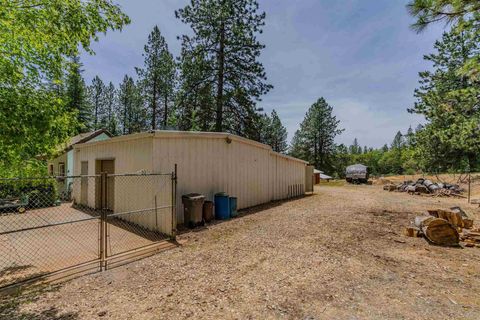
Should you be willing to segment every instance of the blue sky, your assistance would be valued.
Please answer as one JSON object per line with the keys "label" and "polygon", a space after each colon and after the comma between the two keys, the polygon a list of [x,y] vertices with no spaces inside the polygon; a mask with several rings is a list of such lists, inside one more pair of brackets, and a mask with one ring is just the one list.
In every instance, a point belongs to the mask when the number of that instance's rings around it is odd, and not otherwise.
{"label": "blue sky", "polygon": [[[261,10],[267,11],[265,32],[259,37],[266,47],[261,56],[270,82],[274,87],[258,104],[268,112],[275,108],[288,130],[290,140],[310,105],[322,96],[333,106],[336,115],[345,131],[337,139],[338,143],[350,144],[356,136],[361,145],[379,147],[391,141],[398,130],[405,132],[411,124],[414,128],[423,121],[420,117],[408,114],[405,109],[413,104],[413,92],[418,83],[418,72],[431,67],[422,59],[423,55],[431,52],[434,41],[439,38],[444,30],[442,25],[435,25],[419,35],[408,28],[413,20],[405,9],[406,0],[259,0]],[[185,0],[116,0],[133,21],[123,31],[110,32],[91,47],[97,52],[94,56],[82,55],[87,83],[97,74],[106,82],[113,81],[117,86],[125,74],[134,75],[134,67],[143,65],[142,51],[148,35],[154,25],[158,25],[174,55],[178,55],[180,44],[176,37],[190,30],[174,17],[174,11],[189,2]]]}

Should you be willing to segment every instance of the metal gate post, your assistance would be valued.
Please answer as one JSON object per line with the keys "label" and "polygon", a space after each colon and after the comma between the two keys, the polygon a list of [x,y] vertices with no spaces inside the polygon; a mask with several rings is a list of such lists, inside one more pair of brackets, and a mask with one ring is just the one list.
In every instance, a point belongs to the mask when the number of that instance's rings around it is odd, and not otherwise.
{"label": "metal gate post", "polygon": [[176,204],[177,184],[177,164],[175,164],[174,167],[174,172],[172,172],[171,179],[171,191],[172,197],[171,201],[172,209],[172,239],[175,240],[176,238],[176,225],[177,227],[176,218]]}
{"label": "metal gate post", "polygon": [[101,187],[100,198],[100,207],[101,205],[100,212],[101,227],[100,246],[100,267],[101,271],[106,270],[106,247],[107,249],[106,242],[107,231],[106,218],[106,197],[107,191],[106,193],[107,183],[107,175],[104,171],[100,175],[101,182],[100,183]]}

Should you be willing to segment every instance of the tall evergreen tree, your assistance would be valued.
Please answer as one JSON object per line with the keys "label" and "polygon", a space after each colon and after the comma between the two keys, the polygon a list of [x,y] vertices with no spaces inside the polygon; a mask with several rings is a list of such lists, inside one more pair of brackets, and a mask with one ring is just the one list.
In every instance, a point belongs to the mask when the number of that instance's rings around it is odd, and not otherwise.
{"label": "tall evergreen tree", "polygon": [[119,109],[119,116],[123,135],[124,134],[129,134],[143,131],[146,126],[146,115],[145,110],[143,107],[143,102],[141,93],[138,87],[130,76],[125,75],[123,81],[120,86],[118,97]]}
{"label": "tall evergreen tree", "polygon": [[[480,33],[480,2],[476,0],[411,0],[407,6],[411,15],[417,19],[412,28],[420,32],[433,23],[444,22],[452,25],[452,30],[457,34],[464,32],[478,36]],[[480,80],[480,56],[478,52],[468,57],[461,65],[457,67],[457,72],[474,79]]]}
{"label": "tall evergreen tree", "polygon": [[[176,67],[174,59],[172,55],[168,50],[168,46],[157,25],[155,26],[148,37],[148,41],[144,48],[144,68],[135,68],[139,77],[139,82],[143,91],[146,102],[150,110],[150,126],[152,130],[158,129],[160,123],[164,128],[167,126],[170,107],[174,98],[174,92],[176,71]],[[157,119],[162,118],[161,122]]]}
{"label": "tall evergreen tree", "polygon": [[398,131],[395,136],[391,144],[391,148],[394,149],[401,149],[404,145],[405,143],[403,134],[399,131]]}
{"label": "tall evergreen tree", "polygon": [[356,138],[354,138],[354,140],[352,144],[349,148],[349,152],[352,154],[360,154],[362,149],[358,142],[358,139]]}
{"label": "tall evergreen tree", "polygon": [[117,91],[113,83],[111,81],[105,88],[105,92],[104,96],[105,100],[105,111],[102,116],[101,121],[101,126],[109,131],[111,134],[116,135],[120,134],[119,128],[118,113],[118,102]]}
{"label": "tall evergreen tree", "polygon": [[425,56],[425,60],[432,61],[434,70],[420,73],[420,88],[415,91],[416,104],[408,111],[426,116],[427,124],[417,134],[416,140],[418,161],[422,162],[423,169],[438,172],[450,169],[471,170],[477,165],[477,159],[480,154],[480,137],[479,133],[480,113],[480,82],[457,71],[463,65],[471,58],[479,54],[480,50],[480,33],[466,31],[459,33],[452,31],[444,34],[441,40],[435,43],[435,53]]}
{"label": "tall evergreen tree", "polygon": [[79,56],[74,56],[69,64],[66,81],[66,103],[68,110],[75,112],[77,119],[77,125],[76,132],[85,132],[91,129],[91,111],[87,99],[85,82],[81,74],[83,71]]}
{"label": "tall evergreen tree", "polygon": [[91,117],[91,128],[94,130],[101,129],[102,125],[101,121],[105,114],[106,102],[105,92],[106,90],[105,86],[102,80],[101,80],[98,75],[93,78],[92,83],[87,89],[90,107],[92,112]]}
{"label": "tall evergreen tree", "polygon": [[292,141],[292,154],[309,162],[317,167],[328,171],[333,169],[332,162],[336,147],[334,140],[337,135],[344,131],[338,128],[340,122],[333,114],[333,107],[328,104],[324,98],[320,98],[311,106]]}
{"label": "tall evergreen tree", "polygon": [[[257,0],[192,0],[189,5],[175,12],[176,17],[192,27],[193,35],[182,35],[182,74],[184,78],[182,86],[182,100],[186,100],[185,96],[194,96],[189,100],[195,100],[203,93],[208,101],[213,97],[215,112],[214,130],[234,132],[242,135],[251,129],[255,124],[256,103],[262,95],[269,91],[271,86],[265,82],[266,77],[263,65],[258,61],[261,51],[264,47],[257,39],[257,34],[261,33],[265,17],[265,12],[258,12],[259,8]],[[204,106],[210,111],[212,106]]]}
{"label": "tall evergreen tree", "polygon": [[272,147],[273,151],[281,153],[285,153],[288,149],[287,138],[287,129],[283,125],[276,111],[272,110],[270,117],[269,136],[269,140],[267,143]]}

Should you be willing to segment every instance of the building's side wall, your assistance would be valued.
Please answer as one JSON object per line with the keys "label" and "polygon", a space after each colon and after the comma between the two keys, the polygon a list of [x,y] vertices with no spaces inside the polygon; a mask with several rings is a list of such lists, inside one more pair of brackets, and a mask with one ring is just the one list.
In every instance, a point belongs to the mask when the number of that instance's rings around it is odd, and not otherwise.
{"label": "building's side wall", "polygon": [[[115,160],[115,174],[144,172],[148,173],[152,172],[152,137],[141,138],[143,139],[111,141],[111,142],[91,144],[88,143],[74,149],[75,157],[75,175],[80,175],[81,171],[81,163],[88,160],[88,174],[92,176],[100,174],[99,161],[104,160]],[[145,208],[145,199],[142,197],[148,197],[150,192],[156,192],[147,186],[145,179],[129,177],[116,177],[107,181],[113,184],[115,198],[114,203],[114,212],[123,212],[135,210],[139,208]],[[88,189],[88,199],[87,203],[81,203],[80,183],[76,183],[73,191],[75,202],[93,208],[98,207],[96,198],[99,197],[99,183],[93,182],[100,179],[89,178]]]}
{"label": "building's side wall", "polygon": [[275,153],[272,153],[272,160],[271,162],[275,169],[273,177],[272,177],[274,200],[280,200],[305,194],[305,176],[306,164],[301,162],[284,157]]}
{"label": "building's side wall", "polygon": [[[116,174],[137,172],[143,170],[148,173],[172,173],[177,164],[178,183],[177,188],[177,223],[183,223],[183,206],[181,202],[181,195],[195,192],[205,195],[207,200],[213,200],[215,193],[223,191],[238,198],[237,204],[239,209],[300,195],[305,192],[305,163],[274,153],[268,148],[256,144],[223,137],[183,136],[155,137],[149,136],[141,139],[112,141],[81,146],[75,150],[75,174],[80,174],[81,161],[89,161],[89,174],[94,175],[96,160],[105,159],[115,159],[115,170]],[[117,177],[115,181],[115,201],[114,213],[153,208],[155,199],[158,207],[171,203],[170,177],[158,178],[152,183],[128,177]],[[170,209],[157,210],[156,214],[138,214],[125,216],[124,219],[151,229],[159,229],[166,233],[170,233],[172,223]],[[94,183],[89,186],[89,206],[94,206],[96,193]],[[80,199],[78,191],[75,199]]]}
{"label": "building's side wall", "polygon": [[59,172],[59,164],[61,163],[65,164],[65,168],[67,168],[67,164],[68,160],[67,157],[67,153],[62,153],[62,154],[55,158],[48,161],[47,164],[48,167],[46,168],[50,168],[50,165],[53,165],[53,175],[56,176],[64,174]]}
{"label": "building's side wall", "polygon": [[279,155],[266,148],[234,140],[227,144],[226,138],[210,137],[172,137],[166,138],[154,138],[153,151],[153,159],[154,172],[172,172],[176,163],[178,172],[177,199],[177,223],[183,223],[183,207],[181,203],[181,196],[190,193],[199,193],[205,195],[207,200],[213,200],[215,193],[223,191],[238,198],[238,209],[245,208],[268,202],[272,200],[283,199],[304,193],[305,173],[305,164]]}
{"label": "building's side wall", "polygon": [[[50,166],[53,165],[53,175],[56,176],[68,175],[68,170],[67,172],[68,164],[69,159],[68,161],[67,153],[62,153],[62,154],[55,158],[47,162],[48,175],[49,173],[50,175]],[[57,185],[59,194],[62,194],[66,192],[68,187],[68,179],[59,179]],[[60,172],[59,170],[59,166],[62,162],[63,163],[65,167],[65,172]]]}

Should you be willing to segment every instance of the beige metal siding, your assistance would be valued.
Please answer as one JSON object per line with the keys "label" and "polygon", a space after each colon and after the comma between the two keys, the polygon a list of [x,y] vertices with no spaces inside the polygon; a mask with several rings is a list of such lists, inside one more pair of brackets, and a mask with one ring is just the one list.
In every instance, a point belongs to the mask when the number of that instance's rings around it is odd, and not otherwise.
{"label": "beige metal siding", "polygon": [[[152,151],[152,139],[144,138],[141,139],[129,140],[125,141],[108,140],[100,142],[79,145],[74,147],[75,158],[74,171],[76,176],[81,174],[81,162],[88,161],[88,174],[91,176],[99,174],[98,165],[98,161],[104,159],[115,159],[115,173],[133,173],[141,171],[152,172]],[[88,204],[80,203],[80,192],[79,188],[74,188],[73,193],[75,202],[94,208],[96,202],[95,198],[98,192],[99,183],[89,183],[88,200]],[[123,210],[121,204],[122,186],[118,186],[115,190],[115,206],[118,202],[118,210]]]}
{"label": "beige metal siding", "polygon": [[[241,209],[302,194],[305,190],[305,162],[273,152],[269,146],[227,134],[158,132],[137,135],[138,139],[132,140],[120,137],[108,141],[81,146],[75,156],[78,164],[85,159],[115,158],[115,173],[129,173],[144,169],[152,173],[171,173],[177,163],[178,182],[177,189],[177,223],[183,223],[183,207],[181,203],[181,195],[194,192],[204,194],[208,200],[213,200],[214,194],[223,191],[238,198],[238,208]],[[141,206],[141,202],[148,201],[141,194],[134,202],[128,201],[129,207],[121,202],[115,205],[115,212],[136,206]],[[127,198],[115,184],[115,197]],[[145,191],[138,185],[137,193]],[[138,222],[151,226],[150,222]]]}
{"label": "beige metal siding", "polygon": [[208,200],[213,200],[215,193],[223,191],[238,198],[238,208],[242,209],[276,200],[283,199],[304,193],[305,175],[305,163],[278,154],[263,146],[254,145],[233,139],[228,144],[225,137],[197,137],[193,136],[165,137],[160,136],[154,138],[153,149],[153,162],[154,172],[170,172],[177,163],[178,174],[177,211],[177,219],[179,223],[183,222],[183,208],[181,204],[181,195],[194,192],[204,194]]}

